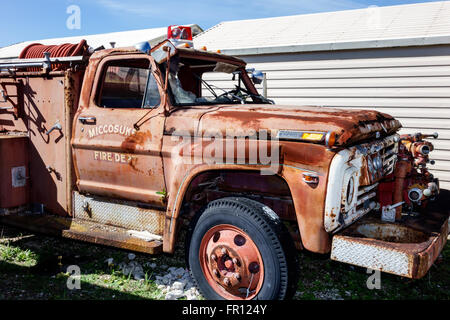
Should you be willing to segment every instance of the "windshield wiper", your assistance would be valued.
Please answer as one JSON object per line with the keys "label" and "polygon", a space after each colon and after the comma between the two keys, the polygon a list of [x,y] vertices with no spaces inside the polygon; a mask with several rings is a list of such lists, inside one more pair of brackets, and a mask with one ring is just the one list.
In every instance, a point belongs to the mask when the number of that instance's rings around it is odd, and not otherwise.
{"label": "windshield wiper", "polygon": [[263,96],[260,94],[257,95],[249,93],[247,94],[251,96],[251,97],[255,97],[260,99],[270,104],[275,104],[275,101],[267,98]]}
{"label": "windshield wiper", "polygon": [[218,96],[212,88],[210,84],[209,84],[203,79],[199,76],[197,74],[193,73],[194,77],[195,77],[201,81],[206,87],[208,90],[209,91],[216,97],[214,98],[218,98]]}
{"label": "windshield wiper", "polygon": [[[233,99],[229,99],[231,98],[227,96],[229,95],[237,99],[243,104],[245,103],[244,99],[232,93],[214,85],[208,84],[211,88],[215,88],[220,90],[224,92],[227,95],[220,95],[228,98],[232,103],[233,101]],[[206,81],[202,79],[201,78],[202,82],[204,82],[206,85]],[[220,98],[215,94],[214,94],[216,98]]]}
{"label": "windshield wiper", "polygon": [[203,79],[197,75],[195,74],[193,74],[195,77],[199,79],[214,96],[217,100],[219,97],[215,92],[213,89],[214,88],[218,89],[224,92],[227,95],[222,95],[227,98],[232,102],[234,100],[227,96],[230,95],[236,99],[240,101],[241,104],[243,104],[246,102],[242,98],[227,91],[226,90],[216,86],[208,83]]}
{"label": "windshield wiper", "polygon": [[247,91],[246,89],[239,87],[239,89],[246,93],[248,95],[252,97],[255,97],[260,99],[264,101],[269,103],[270,104],[275,104],[274,100],[269,99],[265,97],[260,94],[253,94]]}

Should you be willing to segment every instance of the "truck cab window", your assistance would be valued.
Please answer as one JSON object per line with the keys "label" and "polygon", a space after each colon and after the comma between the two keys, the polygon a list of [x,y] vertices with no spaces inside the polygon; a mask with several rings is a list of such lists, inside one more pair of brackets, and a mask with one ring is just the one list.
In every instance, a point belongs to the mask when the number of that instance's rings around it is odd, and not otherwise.
{"label": "truck cab window", "polygon": [[148,78],[147,89],[145,100],[143,106],[145,108],[154,108],[154,107],[159,105],[161,101],[161,99],[157,83],[155,78],[153,74],[151,73],[150,73]]}
{"label": "truck cab window", "polygon": [[[170,61],[169,79],[169,91],[173,105],[180,106],[208,105],[217,104],[235,104],[258,103],[269,102],[264,97],[252,93],[242,80],[241,71],[238,66],[222,62],[206,61],[199,59],[184,58],[175,57]],[[162,74],[165,74],[166,63],[161,65]]]}
{"label": "truck cab window", "polygon": [[[152,108],[160,104],[160,96],[157,84],[153,74],[149,71],[148,61],[139,61],[129,61],[128,65],[124,65],[124,61],[120,61],[115,64],[111,64],[107,66],[102,85],[99,102],[101,107],[110,108]],[[146,95],[145,100],[143,95]]]}

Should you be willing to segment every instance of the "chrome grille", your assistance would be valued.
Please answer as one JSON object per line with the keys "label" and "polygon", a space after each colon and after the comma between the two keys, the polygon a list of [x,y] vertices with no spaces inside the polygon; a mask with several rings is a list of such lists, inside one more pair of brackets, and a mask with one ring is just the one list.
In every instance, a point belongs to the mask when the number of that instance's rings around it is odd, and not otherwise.
{"label": "chrome grille", "polygon": [[357,204],[356,202],[357,207],[364,203],[366,201],[376,196],[376,187],[378,186],[378,182],[370,186],[360,187],[358,188],[357,199]]}
{"label": "chrome grille", "polygon": [[398,142],[393,141],[389,141],[389,144],[386,145],[384,149],[382,154],[383,164],[383,168],[384,176],[391,174],[393,172],[397,158],[398,148]]}
{"label": "chrome grille", "polygon": [[[373,172],[368,169],[369,165],[365,168],[361,168],[362,172],[367,169],[371,184],[362,186],[360,184],[357,188],[357,196],[354,205],[351,209],[345,209],[345,201],[342,201],[341,206],[341,213],[343,213],[344,220],[344,224],[347,225],[361,217],[377,207],[377,201],[376,201],[378,182],[380,180],[394,171],[395,165],[397,159],[398,145],[398,135],[393,135],[383,139],[368,143],[362,144],[356,147],[362,157],[366,159],[368,164],[368,160],[377,157],[382,161]],[[344,192],[343,197],[346,196]]]}
{"label": "chrome grille", "polygon": [[398,135],[393,135],[371,143],[360,144],[357,148],[361,154],[365,157],[367,165],[368,176],[372,184],[393,172],[397,158],[398,148]]}

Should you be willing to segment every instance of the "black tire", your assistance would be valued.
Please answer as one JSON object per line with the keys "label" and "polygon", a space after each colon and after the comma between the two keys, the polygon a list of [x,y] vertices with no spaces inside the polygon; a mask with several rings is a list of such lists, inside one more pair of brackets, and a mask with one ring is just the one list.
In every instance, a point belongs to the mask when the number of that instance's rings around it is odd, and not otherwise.
{"label": "black tire", "polygon": [[188,267],[192,277],[198,289],[206,299],[215,300],[224,300],[223,296],[219,295],[209,284],[203,273],[199,256],[200,247],[203,237],[207,231],[218,225],[228,224],[243,230],[254,243],[259,250],[264,266],[264,279],[258,294],[252,299],[259,300],[279,300],[291,298],[295,292],[298,276],[297,252],[285,225],[281,222],[276,214],[268,207],[256,201],[245,198],[235,197],[230,197],[213,201],[207,205],[206,209],[192,222],[187,237],[186,248]]}

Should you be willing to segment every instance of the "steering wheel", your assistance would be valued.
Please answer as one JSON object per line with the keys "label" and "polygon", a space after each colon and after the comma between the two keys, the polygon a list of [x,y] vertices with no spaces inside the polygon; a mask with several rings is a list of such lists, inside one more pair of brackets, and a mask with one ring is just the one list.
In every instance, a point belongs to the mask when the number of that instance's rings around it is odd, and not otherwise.
{"label": "steering wheel", "polygon": [[219,95],[218,98],[225,97],[230,98],[230,94],[232,98],[231,100],[233,100],[237,97],[243,100],[244,101],[251,95],[247,94],[243,94],[243,92],[241,88],[237,86],[234,87],[236,88],[226,92],[223,92],[225,93]]}

